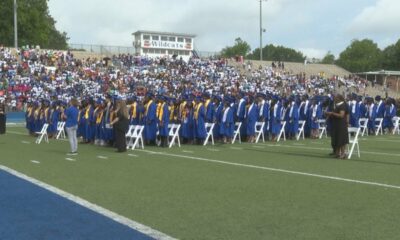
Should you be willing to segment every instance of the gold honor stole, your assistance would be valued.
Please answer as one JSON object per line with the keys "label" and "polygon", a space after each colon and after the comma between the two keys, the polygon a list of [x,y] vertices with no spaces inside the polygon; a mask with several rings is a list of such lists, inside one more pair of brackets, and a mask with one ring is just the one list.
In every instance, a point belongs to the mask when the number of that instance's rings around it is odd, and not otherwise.
{"label": "gold honor stole", "polygon": [[145,116],[147,116],[149,109],[150,106],[153,102],[153,100],[150,100],[146,105]]}
{"label": "gold honor stole", "polygon": [[163,104],[158,104],[157,109],[157,116],[160,122],[162,122],[163,114],[164,114],[163,110],[165,103],[161,103]]}
{"label": "gold honor stole", "polygon": [[199,111],[202,105],[203,107],[203,104],[201,103],[199,103],[196,107],[196,112],[195,110],[194,116],[195,120],[198,120],[199,112]]}
{"label": "gold honor stole", "polygon": [[135,101],[131,106],[131,116],[133,119],[137,117],[137,104]]}

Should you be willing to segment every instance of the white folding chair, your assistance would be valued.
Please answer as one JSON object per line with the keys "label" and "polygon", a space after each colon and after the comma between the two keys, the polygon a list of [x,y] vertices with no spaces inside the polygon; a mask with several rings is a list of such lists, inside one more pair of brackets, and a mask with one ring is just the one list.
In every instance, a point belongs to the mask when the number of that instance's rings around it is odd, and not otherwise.
{"label": "white folding chair", "polygon": [[286,136],[285,131],[286,121],[282,121],[281,124],[281,129],[279,135],[277,139],[277,141],[278,143],[283,135],[284,141],[286,141]]}
{"label": "white folding chair", "polygon": [[136,126],[137,125],[130,125],[128,130],[125,136],[126,138],[127,145],[127,149],[131,148],[133,144],[133,139],[131,137]]}
{"label": "white folding chair", "polygon": [[361,130],[361,136],[364,136],[366,134],[368,137],[368,123],[369,119],[367,118],[360,118],[359,121],[359,126]]}
{"label": "white folding chair", "polygon": [[299,126],[298,133],[296,137],[296,139],[298,142],[301,136],[303,140],[305,139],[304,132],[305,125],[306,121],[302,120],[299,121]]}
{"label": "white folding chair", "polygon": [[379,135],[379,132],[382,136],[383,134],[383,129],[382,125],[383,123],[383,118],[376,118],[375,121],[375,134],[376,136]]}
{"label": "white folding chair", "polygon": [[[358,157],[360,158],[360,152],[358,138],[361,131],[361,128],[357,128],[352,127],[348,128],[349,139],[348,152],[348,159],[351,159],[351,157],[355,148],[356,146],[357,148]],[[351,147],[349,146],[350,144],[351,146]],[[352,136],[353,135],[355,136]]]}
{"label": "white folding chair", "polygon": [[131,148],[133,150],[137,148],[135,147],[140,147],[143,149],[144,149],[144,145],[143,134],[144,126],[138,125],[134,125],[130,132],[130,139],[128,144],[127,145],[127,149]]}
{"label": "white folding chair", "polygon": [[393,124],[394,127],[392,132],[394,136],[396,133],[400,135],[400,127],[399,129],[400,122],[400,117],[396,117],[398,116],[394,117],[393,118],[392,120]]}
{"label": "white folding chair", "polygon": [[40,132],[34,132],[39,135],[38,136],[35,142],[36,144],[40,144],[43,139],[44,138],[47,143],[49,143],[47,131],[49,124],[45,123],[42,128]]}
{"label": "white folding chair", "polygon": [[179,131],[181,127],[181,125],[179,124],[169,124],[169,139],[170,137],[169,144],[169,148],[170,148],[177,143],[179,148],[180,146],[181,148],[179,136]]}
{"label": "white folding chair", "polygon": [[242,122],[236,122],[235,125],[234,136],[232,140],[232,144],[234,144],[236,140],[237,138],[240,144],[241,142],[241,138],[240,131],[242,124]]}
{"label": "white folding chair", "polygon": [[324,119],[320,119],[318,120],[317,120],[319,127],[319,139],[323,139],[322,138],[324,134],[326,138],[327,136],[326,120]]}
{"label": "white folding chair", "polygon": [[212,145],[214,145],[213,128],[214,130],[215,124],[213,123],[206,123],[205,126],[207,132],[207,136],[204,142],[203,146],[205,146],[209,143],[210,137],[211,139]]}
{"label": "white folding chair", "polygon": [[59,139],[60,137],[64,139],[66,138],[65,129],[64,131],[65,126],[65,122],[61,121],[63,122],[58,122],[57,127],[57,134],[56,139]]}
{"label": "white folding chair", "polygon": [[261,136],[264,143],[265,141],[264,130],[265,122],[256,122],[255,128],[256,138],[255,143],[258,143],[260,138]]}

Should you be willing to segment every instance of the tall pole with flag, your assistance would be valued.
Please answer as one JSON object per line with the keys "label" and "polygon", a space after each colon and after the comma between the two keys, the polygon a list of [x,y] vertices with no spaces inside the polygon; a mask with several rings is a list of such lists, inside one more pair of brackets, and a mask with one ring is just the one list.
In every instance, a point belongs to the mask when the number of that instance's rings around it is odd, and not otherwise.
{"label": "tall pole with flag", "polygon": [[14,0],[14,45],[17,50],[18,47],[18,36],[17,19],[17,0]]}
{"label": "tall pole with flag", "polygon": [[260,61],[264,60],[263,59],[263,46],[262,46],[263,44],[262,35],[264,31],[263,27],[262,26],[262,2],[264,1],[268,1],[266,0],[259,0],[260,4]]}

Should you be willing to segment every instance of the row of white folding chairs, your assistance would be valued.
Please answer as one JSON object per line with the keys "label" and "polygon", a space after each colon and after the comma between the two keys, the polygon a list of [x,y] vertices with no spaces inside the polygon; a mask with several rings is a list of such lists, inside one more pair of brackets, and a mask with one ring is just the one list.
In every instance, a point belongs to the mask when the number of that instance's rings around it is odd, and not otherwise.
{"label": "row of white folding chairs", "polygon": [[[43,139],[48,143],[49,142],[48,137],[48,133],[47,133],[49,125],[50,124],[46,123],[42,126],[42,128],[39,132],[35,132],[38,136],[35,142],[36,144],[40,144],[41,143]],[[65,138],[66,138],[65,129],[64,131],[65,126],[65,122],[64,121],[60,121],[57,125],[57,132],[56,139]]]}
{"label": "row of white folding chairs", "polygon": [[144,126],[138,125],[130,125],[128,130],[126,134],[127,149],[131,149],[133,150],[140,147],[143,149],[144,149],[144,145],[143,134]]}
{"label": "row of white folding chairs", "polygon": [[[368,137],[368,127],[369,119],[367,118],[360,118],[359,121],[359,126],[361,130],[361,136],[367,135]],[[374,128],[375,134],[376,136],[380,134],[383,135],[383,118],[376,118],[374,124]]]}

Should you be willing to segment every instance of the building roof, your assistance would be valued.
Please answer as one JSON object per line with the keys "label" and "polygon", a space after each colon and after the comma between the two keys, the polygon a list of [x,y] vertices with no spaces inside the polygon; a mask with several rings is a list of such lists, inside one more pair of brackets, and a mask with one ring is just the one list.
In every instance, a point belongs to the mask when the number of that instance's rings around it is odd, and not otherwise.
{"label": "building roof", "polygon": [[194,38],[197,36],[193,34],[176,33],[170,32],[164,32],[150,31],[140,30],[133,33],[131,34],[133,35],[142,34],[159,35],[177,36],[184,37],[189,37]]}
{"label": "building roof", "polygon": [[377,71],[361,72],[355,74],[362,75],[377,75],[394,76],[400,76],[400,71],[394,71],[380,70],[382,71]]}

